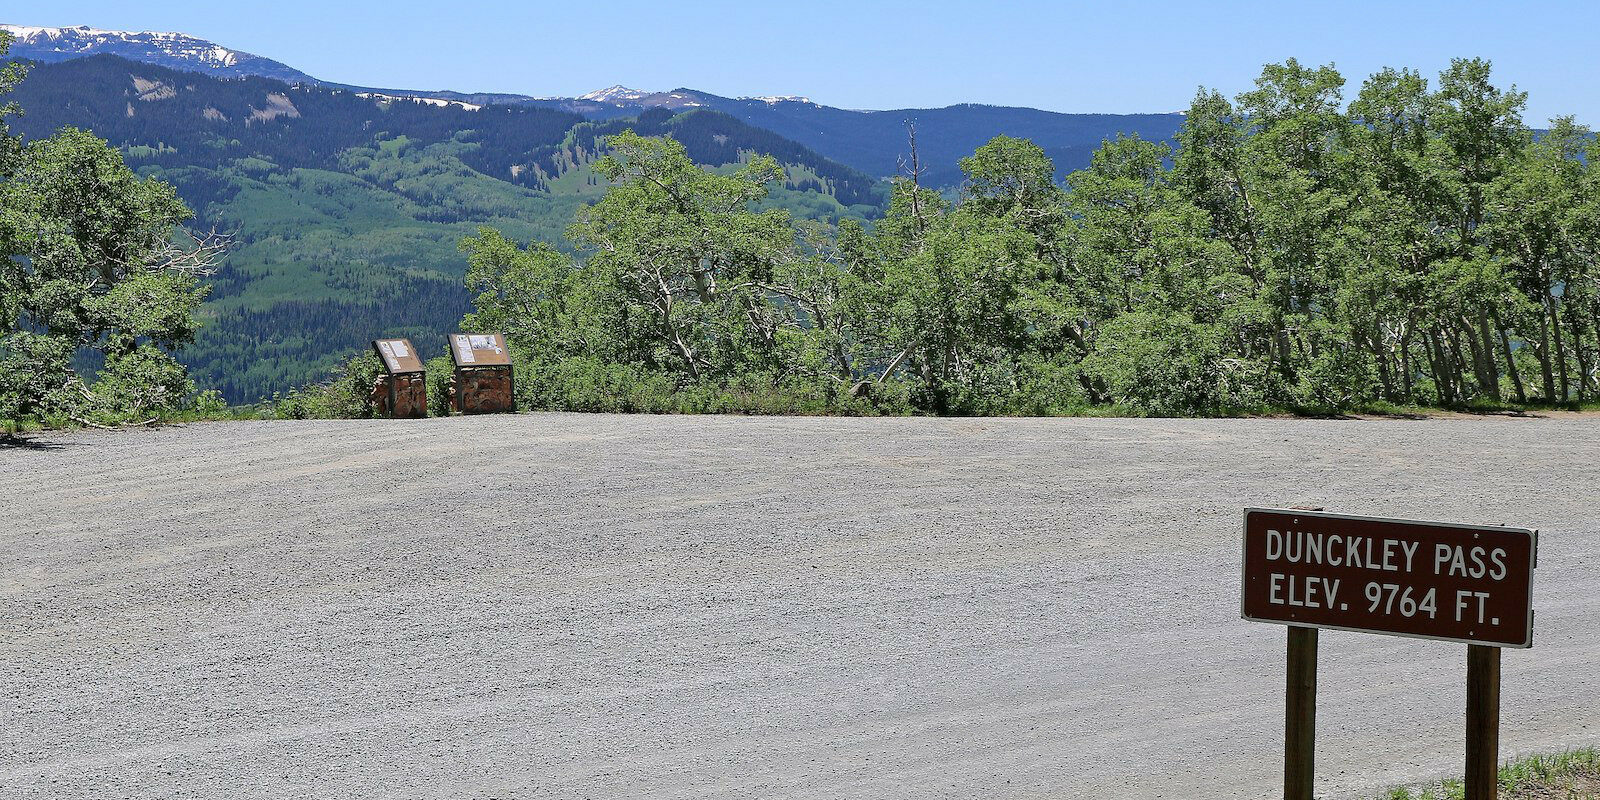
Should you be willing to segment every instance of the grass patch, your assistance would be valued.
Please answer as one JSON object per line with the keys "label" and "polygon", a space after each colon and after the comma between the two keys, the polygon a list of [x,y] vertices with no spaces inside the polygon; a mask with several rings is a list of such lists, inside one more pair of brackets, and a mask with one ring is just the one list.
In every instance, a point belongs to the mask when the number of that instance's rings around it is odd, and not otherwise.
{"label": "grass patch", "polygon": [[[1553,755],[1537,755],[1506,764],[1499,770],[1499,797],[1503,800],[1600,800],[1600,748],[1586,748]],[[1393,789],[1381,800],[1463,800],[1465,787],[1460,780],[1449,780],[1437,784]]]}

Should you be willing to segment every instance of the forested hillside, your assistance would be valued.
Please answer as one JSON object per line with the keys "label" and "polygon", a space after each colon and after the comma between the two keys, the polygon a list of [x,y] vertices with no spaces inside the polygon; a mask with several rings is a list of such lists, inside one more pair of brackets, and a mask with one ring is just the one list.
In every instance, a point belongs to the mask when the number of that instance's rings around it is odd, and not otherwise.
{"label": "forested hillside", "polygon": [[731,170],[755,153],[772,153],[788,166],[789,180],[768,201],[804,217],[826,219],[877,214],[886,195],[879,182],[770,133],[709,110],[591,123],[576,114],[538,108],[425,103],[251,77],[224,80],[103,55],[34,67],[11,96],[25,111],[13,128],[32,140],[68,126],[90,129],[119,149],[138,172],[171,182],[198,216],[192,225],[231,234],[237,241],[213,280],[214,292],[202,310],[206,331],[183,355],[201,384],[218,388],[233,402],[246,402],[318,378],[343,356],[378,335],[410,335],[429,350],[468,308],[457,241],[488,224],[525,238],[559,239],[581,205],[603,193],[606,183],[591,168],[603,149],[598,137],[627,127],[682,138],[700,164]]}

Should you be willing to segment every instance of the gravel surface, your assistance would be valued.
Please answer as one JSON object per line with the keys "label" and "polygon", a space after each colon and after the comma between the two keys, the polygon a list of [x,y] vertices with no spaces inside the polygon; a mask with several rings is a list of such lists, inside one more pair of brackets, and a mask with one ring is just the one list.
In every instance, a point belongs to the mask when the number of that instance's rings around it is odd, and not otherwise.
{"label": "gravel surface", "polygon": [[[1541,528],[1534,649],[1505,652],[1502,755],[1600,744],[1600,426],[1597,418],[1384,420],[1019,420],[666,417],[539,414],[407,421],[211,423],[141,432],[53,434],[0,451],[0,797],[535,798],[1269,798],[1280,790],[1284,629],[1238,618],[1239,531],[1242,506],[1313,504],[1340,511]],[[1334,798],[1461,769],[1465,645],[1329,631],[1322,638],[1318,787]]]}

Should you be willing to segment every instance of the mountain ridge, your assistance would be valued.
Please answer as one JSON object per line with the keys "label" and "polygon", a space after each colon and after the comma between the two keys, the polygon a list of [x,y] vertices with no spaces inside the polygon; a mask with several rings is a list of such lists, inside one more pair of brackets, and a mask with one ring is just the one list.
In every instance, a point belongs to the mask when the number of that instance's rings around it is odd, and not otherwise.
{"label": "mountain ridge", "polygon": [[52,63],[99,54],[117,55],[128,59],[217,76],[234,77],[248,75],[271,78],[293,83],[321,83],[317,79],[286,64],[255,54],[222,46],[214,42],[179,32],[106,30],[87,26],[53,27],[0,24],[0,28],[14,36],[9,57]]}
{"label": "mountain ridge", "polygon": [[[527,106],[573,113],[597,122],[637,116],[653,108],[680,110],[711,108],[810,148],[822,156],[880,179],[897,175],[909,151],[905,123],[916,122],[924,178],[930,185],[950,187],[962,182],[958,161],[998,134],[1031,139],[1056,161],[1059,176],[1088,165],[1091,153],[1105,140],[1125,133],[1158,140],[1169,140],[1182,124],[1182,113],[1120,114],[1069,113],[982,103],[962,103],[933,108],[847,109],[822,105],[807,97],[787,95],[728,97],[685,87],[655,92],[614,85],[575,97],[551,97],[524,94],[368,87],[317,79],[284,64],[182,34],[102,31],[90,28],[46,28],[0,25],[4,29],[27,33],[13,44],[12,57],[56,62],[105,52],[148,63],[225,77],[259,76],[398,99],[437,100],[474,106]],[[129,37],[119,42],[113,34]]]}

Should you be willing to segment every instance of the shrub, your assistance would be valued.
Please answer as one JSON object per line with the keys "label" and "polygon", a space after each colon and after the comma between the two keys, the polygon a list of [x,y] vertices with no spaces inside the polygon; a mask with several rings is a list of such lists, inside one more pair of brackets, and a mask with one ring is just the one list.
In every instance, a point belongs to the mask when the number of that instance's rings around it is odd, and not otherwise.
{"label": "shrub", "polygon": [[1112,398],[1151,414],[1162,416],[1219,413],[1227,404],[1220,333],[1212,326],[1204,325],[1183,314],[1160,315],[1142,312],[1123,315],[1105,324],[1098,337],[1095,351],[1082,362],[1086,374],[1102,382]]}
{"label": "shrub", "polygon": [[281,419],[316,419],[321,418],[344,419],[367,418],[373,416],[374,408],[369,399],[373,384],[384,368],[375,355],[369,352],[363,352],[354,356],[337,368],[333,378],[326,383],[297,388],[286,396],[272,400],[272,416]]}

